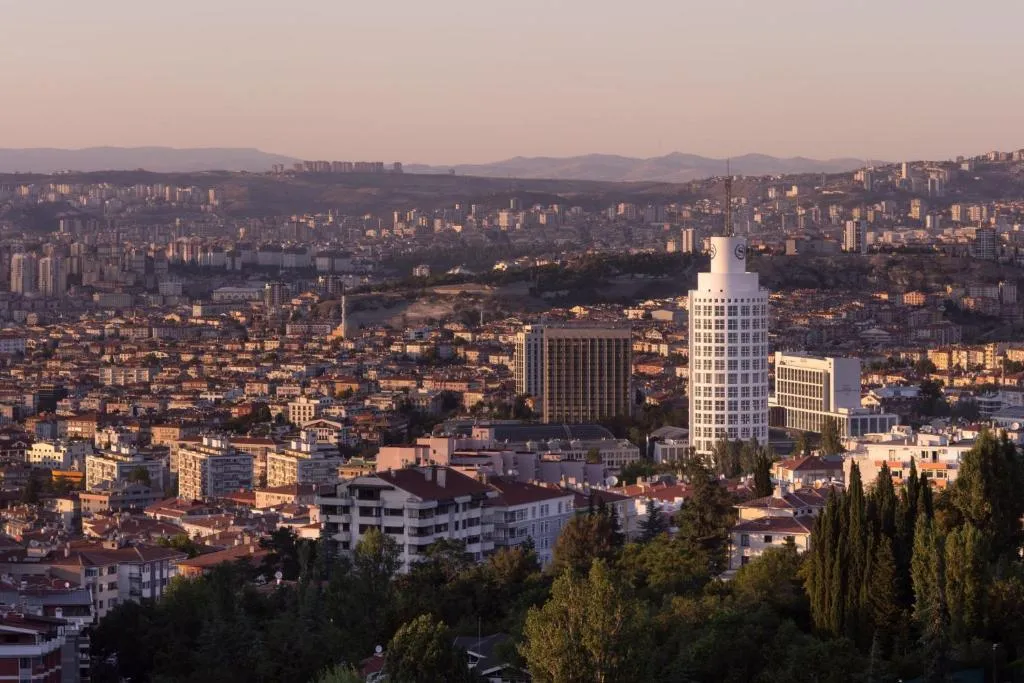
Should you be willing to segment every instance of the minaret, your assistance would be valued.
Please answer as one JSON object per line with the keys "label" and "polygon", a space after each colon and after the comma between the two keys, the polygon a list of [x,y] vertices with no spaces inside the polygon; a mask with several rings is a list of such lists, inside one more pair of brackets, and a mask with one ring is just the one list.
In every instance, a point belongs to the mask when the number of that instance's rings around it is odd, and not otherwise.
{"label": "minaret", "polygon": [[726,209],[724,235],[710,237],[710,272],[698,273],[697,287],[689,292],[689,397],[690,441],[698,454],[710,454],[717,441],[754,440],[766,444],[768,437],[768,291],[760,286],[758,274],[746,271],[747,242],[745,238],[733,235],[731,204],[731,176],[726,179]]}

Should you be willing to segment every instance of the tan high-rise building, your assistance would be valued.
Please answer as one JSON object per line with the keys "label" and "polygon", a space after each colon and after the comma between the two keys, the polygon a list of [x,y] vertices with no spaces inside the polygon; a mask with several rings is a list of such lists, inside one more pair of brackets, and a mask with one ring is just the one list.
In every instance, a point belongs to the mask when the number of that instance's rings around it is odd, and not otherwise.
{"label": "tan high-rise building", "polygon": [[44,297],[63,297],[67,290],[67,274],[66,263],[61,256],[48,256],[38,260],[38,290]]}
{"label": "tan high-rise building", "polygon": [[516,363],[518,388],[521,393],[530,393],[539,399],[543,421],[551,423],[572,423],[591,422],[621,415],[629,415],[632,407],[631,377],[632,371],[632,341],[630,328],[571,325],[532,325],[519,334]]}
{"label": "tan high-rise building", "polygon": [[29,294],[37,291],[38,269],[38,260],[35,254],[29,253],[17,253],[11,256],[10,272],[11,278],[10,291],[19,294]]}

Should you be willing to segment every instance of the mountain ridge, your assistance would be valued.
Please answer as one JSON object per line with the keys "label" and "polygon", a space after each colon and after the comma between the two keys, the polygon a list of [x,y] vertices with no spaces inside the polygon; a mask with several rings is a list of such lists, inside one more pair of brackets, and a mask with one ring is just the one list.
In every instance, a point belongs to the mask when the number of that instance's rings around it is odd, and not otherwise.
{"label": "mountain ridge", "polygon": [[[409,164],[405,166],[406,171],[417,173],[445,173],[453,171],[457,174],[490,177],[503,177],[593,180],[620,182],[685,182],[701,178],[725,174],[727,160],[679,152],[674,152],[661,156],[643,158],[597,153],[568,157],[530,157],[518,156],[500,161],[482,164],[463,164],[452,166]],[[728,159],[732,174],[757,176],[811,173],[835,173],[851,171],[866,165],[866,160],[851,158],[834,158],[821,160],[798,156],[781,158],[758,153],[750,153]]]}
{"label": "mountain ridge", "polygon": [[[299,158],[266,152],[255,148],[215,147],[181,148],[162,146],[125,147],[97,146],[78,149],[44,148],[0,148],[0,173],[54,173],[64,171],[79,171],[83,172],[142,169],[155,172],[200,172],[217,170],[259,172],[270,171],[274,164],[293,165]],[[727,160],[679,152],[648,158],[596,153],[567,157],[540,156],[536,157],[517,156],[489,163],[447,165],[405,164],[405,171],[412,173],[454,173],[468,176],[563,180],[590,180],[614,182],[686,182],[701,178],[724,175]],[[800,156],[778,157],[757,153],[750,153],[729,159],[732,174],[752,176],[847,172],[867,165],[865,160],[850,158],[814,159]]]}
{"label": "mountain ridge", "polygon": [[262,172],[271,170],[273,164],[290,164],[299,160],[289,156],[270,153],[254,148],[212,147],[190,148],[178,148],[163,146],[120,147],[114,146],[97,146],[77,149],[47,148],[0,148],[0,173],[52,173],[69,170],[82,172],[143,169],[155,172],[195,172],[219,170]]}

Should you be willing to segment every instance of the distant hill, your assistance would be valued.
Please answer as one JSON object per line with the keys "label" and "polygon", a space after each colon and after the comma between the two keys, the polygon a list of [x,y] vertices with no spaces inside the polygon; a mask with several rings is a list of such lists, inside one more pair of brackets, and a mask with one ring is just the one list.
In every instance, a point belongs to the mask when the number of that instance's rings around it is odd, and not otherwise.
{"label": "distant hill", "polygon": [[0,173],[26,172],[31,173],[51,173],[68,170],[79,171],[131,170],[140,169],[156,172],[194,172],[217,170],[262,172],[271,170],[273,164],[290,164],[297,160],[290,157],[264,152],[254,148],[205,148],[183,149],[164,147],[94,147],[73,150],[45,148],[9,149],[0,148]]}
{"label": "distant hill", "polygon": [[[563,158],[539,157],[518,157],[493,163],[460,165],[449,167],[406,164],[405,171],[415,173],[447,173],[454,169],[455,174],[491,177],[499,177],[592,180],[619,182],[686,182],[691,180],[725,174],[726,160],[675,152],[664,156],[643,159],[612,155],[594,154]],[[778,174],[835,173],[850,171],[867,165],[864,160],[848,158],[818,160],[800,157],[780,158],[758,154],[749,154],[730,159],[730,167],[733,174],[757,176]]]}

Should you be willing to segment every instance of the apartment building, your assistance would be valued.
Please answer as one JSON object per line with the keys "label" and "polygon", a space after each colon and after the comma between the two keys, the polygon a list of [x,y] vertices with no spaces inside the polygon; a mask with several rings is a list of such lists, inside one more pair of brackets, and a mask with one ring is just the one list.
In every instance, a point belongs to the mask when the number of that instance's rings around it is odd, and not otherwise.
{"label": "apartment building", "polygon": [[91,491],[96,489],[102,483],[116,484],[126,481],[128,477],[138,470],[144,470],[148,476],[150,486],[156,490],[163,490],[168,482],[167,466],[164,459],[147,458],[130,445],[122,444],[114,444],[110,448],[87,455],[85,459],[86,471],[86,488]]}
{"label": "apartment building", "polygon": [[115,541],[95,542],[82,541],[71,543],[29,566],[25,563],[0,563],[0,570],[6,573],[47,575],[86,588],[92,596],[92,612],[97,620],[101,619],[111,610],[123,602],[160,598],[176,573],[175,563],[186,558],[187,554],[174,549],[147,545],[124,546]]}
{"label": "apartment building", "polygon": [[449,467],[427,466],[380,472],[339,483],[333,495],[321,495],[316,499],[319,515],[334,551],[343,554],[351,552],[371,528],[376,528],[396,541],[400,550],[401,570],[408,571],[410,565],[421,558],[425,549],[436,541],[444,539],[465,541],[467,553],[479,561],[494,548],[494,528],[484,504],[498,495],[498,491]]}
{"label": "apartment building", "polygon": [[538,397],[544,422],[590,422],[631,413],[633,399],[631,389],[632,365],[631,329],[578,325],[532,325],[526,327],[517,335],[515,368],[518,391]]}
{"label": "apartment building", "polygon": [[78,670],[65,672],[62,652],[66,646],[65,625],[62,621],[23,613],[14,607],[0,607],[0,680],[24,683],[60,683],[65,680],[77,680]]}
{"label": "apartment building", "polygon": [[31,466],[60,470],[66,470],[77,464],[80,465],[85,457],[92,452],[91,444],[84,441],[41,441],[33,444],[31,448],[26,451],[26,460]]}
{"label": "apartment building", "polygon": [[775,394],[769,398],[769,417],[771,426],[817,433],[821,431],[825,420],[834,420],[840,436],[855,437],[867,434],[887,432],[899,422],[899,415],[875,411],[861,406],[861,375],[860,360],[856,358],[814,357],[805,355],[776,352],[774,359],[775,366]]}
{"label": "apartment building", "polygon": [[957,433],[943,434],[915,433],[908,427],[897,427],[887,434],[874,434],[856,441],[848,441],[843,466],[845,480],[849,481],[850,472],[854,463],[858,465],[865,488],[873,486],[884,463],[889,469],[894,485],[901,487],[909,474],[912,461],[919,476],[926,473],[932,486],[943,490],[956,480],[963,455],[974,446],[974,439],[959,439]]}
{"label": "apartment building", "polygon": [[486,508],[490,511],[494,526],[494,548],[519,546],[527,540],[531,540],[542,565],[546,566],[552,561],[555,544],[562,529],[573,515],[575,493],[558,487],[548,487],[501,478],[493,478],[488,483],[499,492],[498,496],[487,501]]}
{"label": "apartment building", "polygon": [[304,396],[300,396],[294,400],[288,403],[288,420],[295,425],[300,425],[311,421],[319,417],[322,409],[322,403],[320,399]]}
{"label": "apartment building", "polygon": [[278,452],[269,453],[267,457],[267,487],[273,488],[293,484],[330,484],[338,481],[338,469],[344,462],[335,447],[317,443],[315,435],[311,432],[307,432],[302,437],[291,440],[286,448]]}
{"label": "apartment building", "polygon": [[253,468],[254,486],[266,486],[268,455],[278,451],[278,445],[273,439],[261,437],[236,437],[231,439],[231,444],[237,451],[250,454],[253,459]]}
{"label": "apartment building", "polygon": [[778,485],[771,496],[748,501],[737,506],[739,521],[730,529],[731,543],[729,570],[736,570],[745,565],[768,549],[781,547],[791,542],[802,552],[809,549],[815,517],[821,512],[827,501],[827,489],[801,489],[789,492],[784,485]]}
{"label": "apartment building", "polygon": [[253,490],[253,455],[235,449],[225,438],[209,436],[204,436],[199,443],[179,448],[177,455],[179,497],[188,500],[204,500],[217,498],[235,492]]}
{"label": "apartment building", "polygon": [[99,372],[100,382],[107,386],[126,386],[151,382],[157,374],[157,369],[149,367],[137,366],[110,365],[100,367]]}

